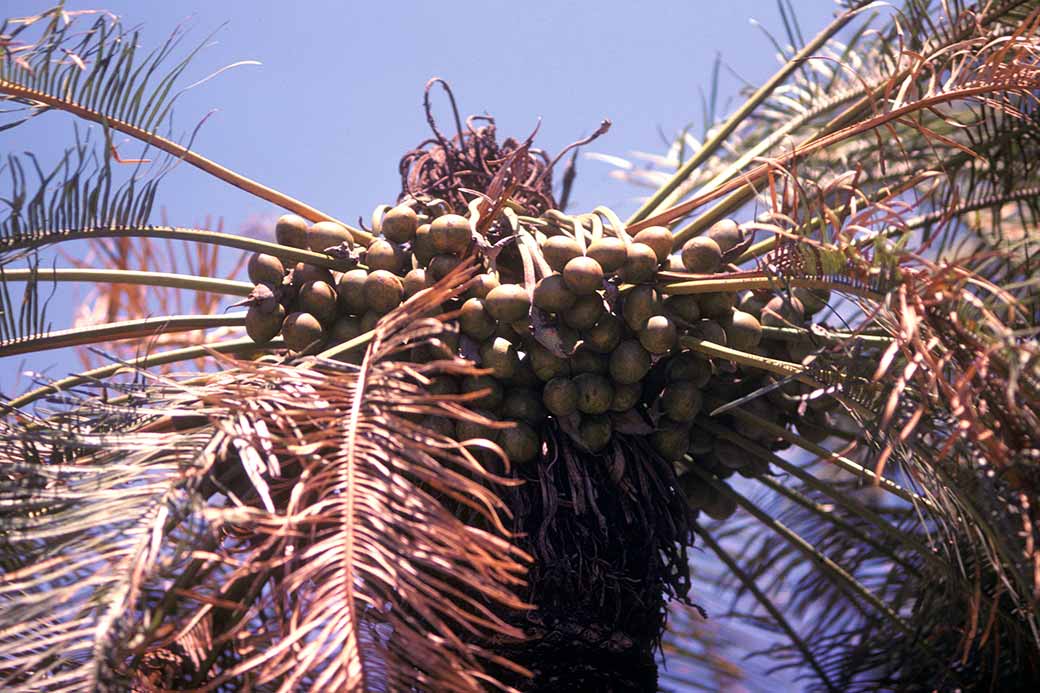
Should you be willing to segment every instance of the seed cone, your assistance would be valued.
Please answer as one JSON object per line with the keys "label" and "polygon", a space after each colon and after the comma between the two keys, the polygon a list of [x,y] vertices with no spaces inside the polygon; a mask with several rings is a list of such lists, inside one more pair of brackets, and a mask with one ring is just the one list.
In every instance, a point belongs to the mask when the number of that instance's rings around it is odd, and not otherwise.
{"label": "seed cone", "polygon": [[[674,235],[665,227],[644,228],[632,239],[604,235],[590,243],[583,254],[583,244],[548,224],[531,229],[545,262],[536,257],[535,273],[551,268],[532,288],[516,244],[502,246],[498,254],[473,253],[484,272],[469,282],[465,295],[445,301],[439,311],[452,314],[451,330],[407,353],[418,362],[462,356],[476,361],[486,374],[462,378],[438,377],[427,387],[432,395],[468,395],[466,407],[492,420],[515,423],[504,430],[469,421],[428,421],[432,429],[455,439],[496,441],[513,464],[526,464],[540,459],[542,427],[549,416],[561,419],[561,428],[592,453],[607,450],[615,432],[649,424],[648,442],[664,460],[677,461],[688,454],[717,477],[766,474],[769,466],[695,425],[705,410],[742,396],[769,381],[759,373],[680,349],[680,333],[742,350],[792,359],[801,345],[773,339],[762,343],[762,324],[804,324],[805,313],[823,308],[829,294],[798,289],[790,301],[766,291],[737,297],[729,292],[662,297],[657,287],[660,267],[703,274],[720,273],[744,235],[734,221],[724,220],[674,254]],[[376,226],[380,234],[363,253],[363,266],[341,273],[299,262],[290,271],[293,290],[278,294],[288,308],[270,301],[246,314],[247,332],[256,342],[270,341],[280,330],[291,350],[302,351],[327,340],[340,344],[365,334],[387,313],[453,271],[474,242],[471,219],[419,202],[390,208]],[[344,227],[327,221],[311,225],[288,214],[277,233],[305,247],[322,251],[351,241]],[[692,506],[712,516],[727,517],[736,506],[710,486],[687,476],[681,481]],[[785,426],[800,403],[787,387],[745,405],[748,411]],[[278,257],[260,254],[250,257],[249,272],[253,281],[281,286],[286,271]],[[773,450],[780,442],[759,428],[727,415],[716,419],[735,433]],[[798,428],[808,438],[817,437],[828,423],[825,405],[814,404]],[[490,225],[486,241],[497,244],[507,229]],[[487,448],[475,451],[480,460],[492,463]]]}

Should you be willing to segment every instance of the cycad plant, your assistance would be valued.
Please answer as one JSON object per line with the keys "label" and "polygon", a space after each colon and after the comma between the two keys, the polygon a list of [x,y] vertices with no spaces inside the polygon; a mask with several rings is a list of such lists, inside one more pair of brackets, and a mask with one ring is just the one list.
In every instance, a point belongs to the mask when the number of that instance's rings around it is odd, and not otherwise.
{"label": "cycad plant", "polygon": [[[662,642],[671,686],[714,687],[742,676],[728,659],[753,649],[815,690],[1019,690],[1040,683],[1038,510],[1040,409],[1035,260],[1040,197],[1040,2],[912,0],[895,9],[855,1],[809,42],[790,21],[786,63],[700,143],[683,134],[655,169],[626,175],[655,189],[627,222],[606,206],[578,213],[563,211],[572,181],[531,139],[499,138],[491,118],[459,118],[403,157],[401,194],[360,229],[217,164],[172,137],[171,108],[192,53],[181,56],[179,35],[150,53],[110,15],[53,10],[0,27],[0,87],[5,130],[48,110],[88,123],[58,163],[8,156],[0,233],[0,356],[86,346],[84,372],[44,383],[5,402],[0,454],[0,679],[4,690],[413,690],[654,691]],[[156,222],[162,179],[173,165],[192,165],[284,209],[269,241]],[[45,308],[63,282],[94,282],[98,297],[72,328],[52,329]],[[242,255],[249,282],[227,278],[217,248]],[[705,593],[729,595],[732,613],[705,613],[695,605]],[[707,624],[722,622],[742,640],[715,651]],[[143,143],[138,159],[115,152],[115,133]]]}

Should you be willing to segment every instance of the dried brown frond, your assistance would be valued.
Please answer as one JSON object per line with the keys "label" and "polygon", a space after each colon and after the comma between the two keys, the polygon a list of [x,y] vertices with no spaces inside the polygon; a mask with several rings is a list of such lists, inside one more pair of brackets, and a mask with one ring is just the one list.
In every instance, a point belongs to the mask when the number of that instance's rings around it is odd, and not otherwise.
{"label": "dried brown frond", "polygon": [[[432,78],[425,87],[424,105],[427,122],[434,136],[403,156],[399,164],[402,180],[399,202],[414,200],[424,203],[438,201],[453,213],[466,214],[473,191],[490,193],[493,179],[508,165],[515,168],[515,185],[508,198],[523,208],[526,213],[536,216],[558,207],[553,191],[553,167],[569,151],[592,141],[607,131],[611,123],[604,121],[592,135],[568,146],[551,159],[544,151],[530,147],[538,127],[523,143],[511,137],[498,143],[494,117],[472,115],[466,118],[465,130],[450,86],[441,78]],[[431,109],[430,92],[435,85],[440,85],[448,96],[457,133],[448,139],[438,128]],[[565,205],[573,178],[573,159],[564,176],[561,199]],[[477,122],[487,123],[478,127]]]}
{"label": "dried brown frond", "polygon": [[[311,358],[292,364],[272,361],[236,364],[173,397],[175,407],[198,407],[219,431],[213,445],[222,464],[239,464],[244,472],[232,498],[241,499],[212,515],[245,541],[226,543],[215,552],[228,567],[204,611],[236,597],[226,590],[260,579],[266,583],[254,605],[240,595],[237,615],[213,636],[217,641],[243,644],[240,661],[216,674],[210,685],[247,679],[295,690],[400,690],[416,684],[428,690],[477,691],[492,680],[484,671],[488,664],[523,673],[494,652],[492,644],[523,636],[503,615],[526,607],[513,593],[522,585],[526,556],[512,545],[502,519],[509,513],[493,487],[510,481],[480,462],[470,449],[423,426],[424,416],[475,420],[460,396],[432,396],[425,389],[434,376],[477,373],[471,363],[456,357],[417,363],[408,358],[415,348],[434,346],[446,323],[427,314],[462,287],[473,270],[463,268],[382,320],[360,366]],[[281,615],[275,620],[258,620],[268,609]],[[468,508],[466,523],[453,509]]]}

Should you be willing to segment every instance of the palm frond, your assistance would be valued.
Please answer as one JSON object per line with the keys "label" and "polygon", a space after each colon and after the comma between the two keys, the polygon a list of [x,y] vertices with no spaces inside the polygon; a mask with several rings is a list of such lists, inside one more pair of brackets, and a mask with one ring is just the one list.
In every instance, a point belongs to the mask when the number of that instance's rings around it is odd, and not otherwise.
{"label": "palm frond", "polygon": [[[315,357],[303,363],[225,362],[223,370],[190,381],[149,375],[150,386],[108,406],[94,400],[55,419],[14,421],[3,430],[9,449],[0,481],[6,511],[0,591],[7,599],[2,632],[9,634],[1,660],[7,683],[59,690],[132,681],[137,686],[201,685],[309,690],[399,689],[418,680],[437,690],[477,691],[495,680],[490,668],[523,675],[523,670],[495,653],[494,646],[522,635],[504,616],[526,606],[513,594],[521,585],[527,557],[510,543],[503,520],[508,511],[491,488],[508,480],[492,472],[464,445],[424,427],[428,418],[479,419],[465,408],[466,397],[428,394],[431,379],[474,373],[472,364],[455,356],[422,364],[404,361],[413,349],[435,344],[447,327],[442,319],[422,317],[460,290],[471,271],[464,267],[382,320],[359,367]],[[62,564],[47,532],[64,524],[70,534],[63,541],[71,555],[93,541],[101,552],[96,562]],[[68,595],[58,615],[42,596],[68,581]],[[150,580],[176,564],[178,589],[163,589]],[[89,431],[114,426],[112,434],[77,435],[75,425]],[[94,422],[81,413],[99,407],[106,415]],[[102,600],[83,591],[84,580],[106,597]],[[137,642],[133,651],[119,651],[114,642]],[[185,524],[203,533],[192,537],[175,528]],[[217,538],[199,552],[199,536]]]}
{"label": "palm frond", "polygon": [[[211,436],[205,432],[152,435],[103,432],[104,421],[90,416],[91,420],[33,421],[31,431],[23,424],[2,423],[3,450],[0,454],[1,551],[3,567],[0,580],[0,679],[7,690],[104,690],[127,683],[124,661],[133,654],[131,642],[147,629],[148,612],[141,607],[164,581],[172,580],[190,552],[196,536],[188,520],[199,501],[197,481],[209,462],[205,450]],[[165,540],[178,533],[179,541]]]}
{"label": "palm frond", "polygon": [[[76,21],[82,13],[69,13],[61,5],[34,16],[5,22],[0,31],[0,100],[25,106],[21,119],[4,125],[10,128],[45,110],[55,109],[132,137],[158,151],[188,163],[232,185],[314,221],[337,220],[312,207],[205,158],[191,149],[194,133],[185,147],[159,132],[171,129],[167,119],[176,97],[195,84],[180,88],[180,78],[205,42],[179,59],[174,57],[185,34],[177,29],[161,47],[142,57],[138,53],[137,33],[126,30],[112,14],[100,14],[86,30]],[[358,242],[367,245],[373,238],[365,231],[337,222],[347,228]]]}
{"label": "palm frond", "polygon": [[[634,227],[680,224],[675,237],[682,242],[753,203],[768,210],[744,228],[765,230],[768,239],[734,252],[735,265],[716,276],[665,274],[664,292],[702,295],[743,290],[788,297],[810,285],[841,296],[824,314],[841,324],[813,326],[802,349],[792,343],[778,351],[808,357],[799,368],[777,359],[773,332],[766,350],[741,355],[702,339],[684,339],[685,345],[707,356],[787,376],[781,388],[716,396],[714,421],[702,422],[709,435],[737,444],[759,467],[730,488],[717,474],[733,472],[695,455],[694,469],[714,491],[695,491],[693,504],[723,517],[738,506],[744,510],[724,524],[703,526],[736,567],[717,581],[747,607],[748,621],[786,643],[763,652],[775,663],[814,673],[819,689],[874,690],[928,680],[930,686],[996,688],[1037,678],[1036,564],[1035,477],[1029,461],[1040,440],[1037,424],[1035,288],[1036,86],[1025,86],[1037,73],[1037,6],[1029,2],[955,3],[911,2],[877,29],[864,22],[843,45],[833,41],[814,65],[755,103],[732,136],[699,152],[703,166],[681,172],[669,185],[669,204],[694,195],[666,212],[659,196]],[[768,402],[798,409],[797,434],[767,420]],[[784,441],[803,455],[785,460],[755,443],[757,436]],[[775,481],[755,477],[771,464],[794,476]],[[990,88],[996,91],[979,99],[968,94]],[[784,540],[763,539],[764,526]],[[844,407],[820,405],[833,395]]]}
{"label": "palm frond", "polygon": [[[401,353],[436,337],[444,328],[440,320],[419,317],[444,299],[436,292],[382,320],[359,368],[320,360],[292,367],[275,365],[242,366],[188,392],[212,415],[228,417],[223,434],[238,447],[241,456],[267,468],[278,467],[263,508],[236,511],[236,525],[253,530],[259,539],[252,555],[269,555],[278,578],[265,602],[285,610],[285,619],[272,631],[269,647],[245,659],[226,676],[255,671],[260,682],[274,680],[298,690],[400,688],[417,681],[435,690],[479,690],[487,677],[481,673],[488,663],[509,665],[487,648],[490,637],[520,637],[494,610],[524,607],[510,592],[520,583],[522,556],[503,537],[502,502],[484,486],[496,479],[464,446],[415,423],[422,416],[472,417],[455,398],[428,395],[424,386],[433,376],[471,372],[472,366],[455,358],[418,365],[400,363]],[[460,503],[472,509],[474,521],[465,525],[443,503]],[[291,469],[295,484],[279,478]],[[264,441],[255,435],[260,429],[271,437]]]}

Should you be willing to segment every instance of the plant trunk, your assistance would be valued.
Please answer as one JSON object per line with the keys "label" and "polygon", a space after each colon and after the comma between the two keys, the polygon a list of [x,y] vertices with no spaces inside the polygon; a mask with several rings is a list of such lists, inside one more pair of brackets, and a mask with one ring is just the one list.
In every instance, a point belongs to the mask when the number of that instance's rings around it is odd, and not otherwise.
{"label": "plant trunk", "polygon": [[512,681],[520,690],[542,693],[552,691],[657,691],[656,653],[664,627],[667,597],[684,600],[690,583],[686,547],[692,544],[686,503],[678,491],[672,467],[637,437],[618,436],[605,452],[595,455],[582,451],[558,428],[548,428],[544,434],[547,453],[534,465],[520,471],[526,482],[515,491],[512,502],[522,547],[534,556],[526,599],[536,607],[521,624],[530,639],[502,653],[534,672],[534,679]]}

